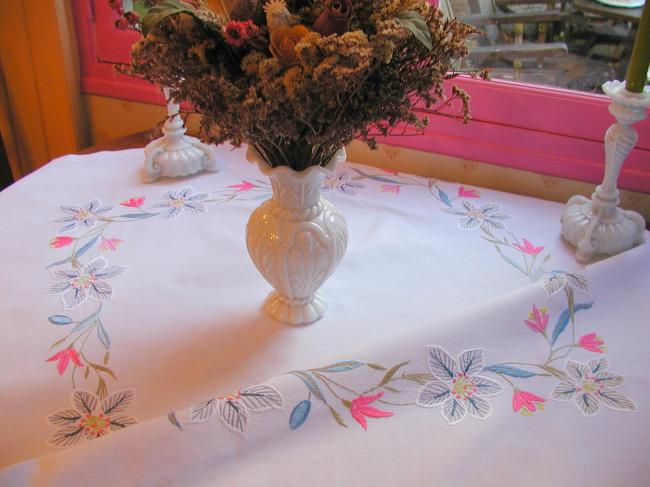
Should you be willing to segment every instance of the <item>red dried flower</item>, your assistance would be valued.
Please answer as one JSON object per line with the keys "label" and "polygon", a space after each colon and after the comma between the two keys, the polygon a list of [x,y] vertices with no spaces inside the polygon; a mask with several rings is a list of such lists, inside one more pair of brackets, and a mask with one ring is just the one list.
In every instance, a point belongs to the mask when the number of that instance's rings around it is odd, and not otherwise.
{"label": "red dried flower", "polygon": [[352,0],[326,0],[325,5],[325,9],[321,14],[313,25],[312,30],[319,33],[324,36],[336,34],[341,35],[348,31],[350,19],[353,9]]}
{"label": "red dried flower", "polygon": [[250,20],[240,21],[232,20],[226,24],[224,28],[224,37],[227,43],[234,46],[241,46],[247,43],[251,39],[255,37],[259,31],[259,27]]}

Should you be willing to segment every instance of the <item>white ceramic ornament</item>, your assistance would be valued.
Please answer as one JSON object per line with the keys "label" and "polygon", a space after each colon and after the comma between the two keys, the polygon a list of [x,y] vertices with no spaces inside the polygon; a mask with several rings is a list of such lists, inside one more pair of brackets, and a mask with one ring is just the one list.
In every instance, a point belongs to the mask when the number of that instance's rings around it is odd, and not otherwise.
{"label": "white ceramic ornament", "polygon": [[196,138],[185,135],[186,129],[180,115],[180,106],[171,99],[169,90],[166,86],[163,90],[167,104],[168,117],[162,129],[164,136],[149,143],[145,148],[145,163],[144,182],[155,182],[159,177],[181,177],[191,175],[203,170],[213,172],[219,171],[216,161],[214,150],[209,146],[202,143]]}
{"label": "white ceramic ornament", "polygon": [[638,141],[638,134],[632,125],[646,118],[646,111],[650,104],[650,92],[647,87],[643,93],[633,93],[625,90],[625,82],[614,81],[603,84],[603,91],[613,99],[609,109],[618,122],[608,129],[605,138],[606,163],[603,184],[598,186],[590,199],[580,195],[574,196],[569,200],[562,216],[562,234],[564,239],[576,246],[576,259],[585,262],[598,254],[617,254],[645,242],[645,221],[638,212],[622,210],[618,206],[620,202],[617,180],[624,162]]}
{"label": "white ceramic ornament", "polygon": [[299,172],[287,167],[271,168],[253,147],[249,147],[247,157],[251,162],[257,162],[262,172],[270,178],[273,191],[272,198],[262,203],[251,215],[246,230],[246,241],[250,256],[259,271],[275,290],[270,293],[264,307],[268,315],[281,322],[292,324],[304,324],[314,322],[323,316],[327,307],[325,300],[318,290],[338,266],[347,248],[348,238],[347,224],[344,218],[334,206],[322,197],[321,192],[324,178],[335,169],[336,165],[346,159],[346,149],[340,149],[325,167],[315,166]]}

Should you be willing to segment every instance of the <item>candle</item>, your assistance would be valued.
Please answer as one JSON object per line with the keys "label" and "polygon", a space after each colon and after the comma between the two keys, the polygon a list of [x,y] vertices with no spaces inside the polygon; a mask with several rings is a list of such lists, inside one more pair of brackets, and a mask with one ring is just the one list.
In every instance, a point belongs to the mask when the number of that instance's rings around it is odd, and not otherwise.
{"label": "candle", "polygon": [[648,70],[650,63],[650,7],[648,4],[650,0],[648,0],[644,6],[635,41],[632,56],[628,67],[626,89],[631,92],[642,93],[646,84],[648,75]]}

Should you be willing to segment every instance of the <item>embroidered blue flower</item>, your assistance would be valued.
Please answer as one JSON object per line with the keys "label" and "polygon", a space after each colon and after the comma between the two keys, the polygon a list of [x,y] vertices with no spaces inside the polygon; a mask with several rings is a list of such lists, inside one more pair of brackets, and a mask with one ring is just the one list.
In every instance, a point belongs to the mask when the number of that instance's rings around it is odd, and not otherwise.
{"label": "embroidered blue flower", "polygon": [[496,395],[502,392],[502,386],[493,380],[477,375],[484,368],[483,353],[482,349],[467,350],[461,353],[456,362],[442,347],[432,346],[427,348],[427,359],[429,371],[433,375],[434,380],[426,384],[419,392],[416,403],[418,406],[431,408],[440,406],[442,415],[450,425],[458,424],[467,414],[478,419],[486,419],[491,413],[491,407],[485,397]]}
{"label": "embroidered blue flower", "polygon": [[113,278],[121,274],[125,269],[117,266],[109,266],[105,258],[100,257],[83,266],[81,269],[72,268],[63,270],[56,270],[51,273],[52,277],[59,282],[52,285],[47,293],[61,295],[61,299],[66,310],[74,308],[80,305],[88,298],[97,301],[102,301],[113,298],[113,287],[105,280]]}
{"label": "embroidered blue flower", "polygon": [[210,195],[207,193],[196,193],[192,187],[187,187],[177,192],[169,190],[164,192],[162,195],[163,202],[153,205],[153,208],[157,208],[163,210],[161,214],[164,219],[174,218],[180,216],[183,212],[196,213],[206,213],[206,207],[203,201]]}
{"label": "embroidered blue flower", "polygon": [[65,225],[59,229],[59,233],[74,231],[78,227],[91,229],[94,228],[99,217],[109,214],[114,208],[112,205],[102,206],[100,199],[94,199],[86,203],[82,206],[61,206],[57,209],[66,216],[54,221],[58,223],[65,223]]}
{"label": "embroidered blue flower", "polygon": [[453,208],[445,209],[446,212],[462,216],[458,223],[459,227],[464,230],[473,230],[478,228],[497,229],[506,229],[500,221],[511,218],[507,215],[500,213],[501,206],[494,203],[487,203],[483,204],[479,207],[468,201],[462,201],[460,205],[462,209]]}
{"label": "embroidered blue flower", "polygon": [[328,175],[323,182],[322,191],[324,192],[337,191],[354,196],[357,192],[353,189],[361,189],[366,186],[362,184],[351,180],[350,174],[346,171],[338,171],[338,172]]}
{"label": "embroidered blue flower", "polygon": [[607,371],[608,363],[606,357],[590,360],[587,364],[567,360],[565,367],[567,378],[556,385],[552,393],[552,399],[559,401],[568,401],[573,400],[585,416],[593,416],[599,413],[602,403],[611,410],[626,411],[636,411],[636,405],[632,399],[615,390],[623,385],[625,381],[624,377]]}

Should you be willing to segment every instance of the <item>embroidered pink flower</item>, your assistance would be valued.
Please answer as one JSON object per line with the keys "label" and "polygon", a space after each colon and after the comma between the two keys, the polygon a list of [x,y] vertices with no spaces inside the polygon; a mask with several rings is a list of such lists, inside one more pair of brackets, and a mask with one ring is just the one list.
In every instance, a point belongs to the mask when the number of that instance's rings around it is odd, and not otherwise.
{"label": "embroidered pink flower", "polygon": [[74,237],[64,236],[57,236],[59,237],[52,238],[50,241],[49,246],[52,248],[60,248],[65,247],[69,245],[74,241]]}
{"label": "embroidered pink flower", "polygon": [[522,246],[518,244],[514,244],[514,247],[527,254],[532,255],[536,255],[543,251],[545,247],[541,246],[537,247],[530,242],[525,238],[523,239],[524,245]]}
{"label": "embroidered pink flower", "polygon": [[597,333],[589,333],[579,338],[578,345],[584,349],[596,353],[603,353],[607,350],[605,346],[605,342],[603,338],[595,334]]}
{"label": "embroidered pink flower", "polygon": [[238,192],[244,192],[249,191],[255,188],[255,186],[253,183],[244,180],[242,183],[228,186],[227,188],[234,189]]}
{"label": "embroidered pink flower", "polygon": [[380,392],[373,396],[361,396],[351,401],[350,406],[351,416],[367,431],[367,424],[366,417],[375,418],[389,417],[393,416],[393,412],[383,411],[368,405],[384,396],[384,392]]}
{"label": "embroidered pink flower", "polygon": [[530,415],[536,411],[544,408],[545,399],[531,392],[523,391],[515,388],[513,395],[512,402],[513,412],[519,412],[523,415]]}
{"label": "embroidered pink flower", "polygon": [[548,323],[549,317],[546,307],[538,308],[533,304],[533,309],[529,314],[527,320],[524,320],[526,325],[532,330],[540,333],[545,334]]}
{"label": "embroidered pink flower", "polygon": [[386,184],[381,186],[380,190],[382,191],[380,192],[399,194],[400,192],[401,187],[398,185]]}
{"label": "embroidered pink flower", "polygon": [[104,239],[100,245],[99,246],[99,250],[102,251],[116,251],[118,247],[122,242],[123,244],[123,240],[116,238],[111,238],[107,239]]}
{"label": "embroidered pink flower", "polygon": [[57,361],[57,368],[59,375],[63,375],[67,369],[68,365],[71,360],[75,365],[79,367],[84,367],[80,359],[78,352],[74,348],[70,347],[60,351],[55,354],[51,357],[46,360],[48,362],[52,362]]}
{"label": "embroidered pink flower", "polygon": [[137,208],[141,207],[144,203],[145,201],[145,197],[132,197],[127,200],[122,202],[121,205],[127,207],[133,208]]}
{"label": "embroidered pink flower", "polygon": [[463,198],[480,198],[481,196],[479,191],[474,189],[468,189],[462,186],[461,186],[458,191],[458,197]]}
{"label": "embroidered pink flower", "polygon": [[259,30],[258,26],[254,24],[251,20],[239,21],[231,20],[224,26],[224,36],[227,43],[234,46],[242,46],[248,42],[251,39],[256,36]]}

